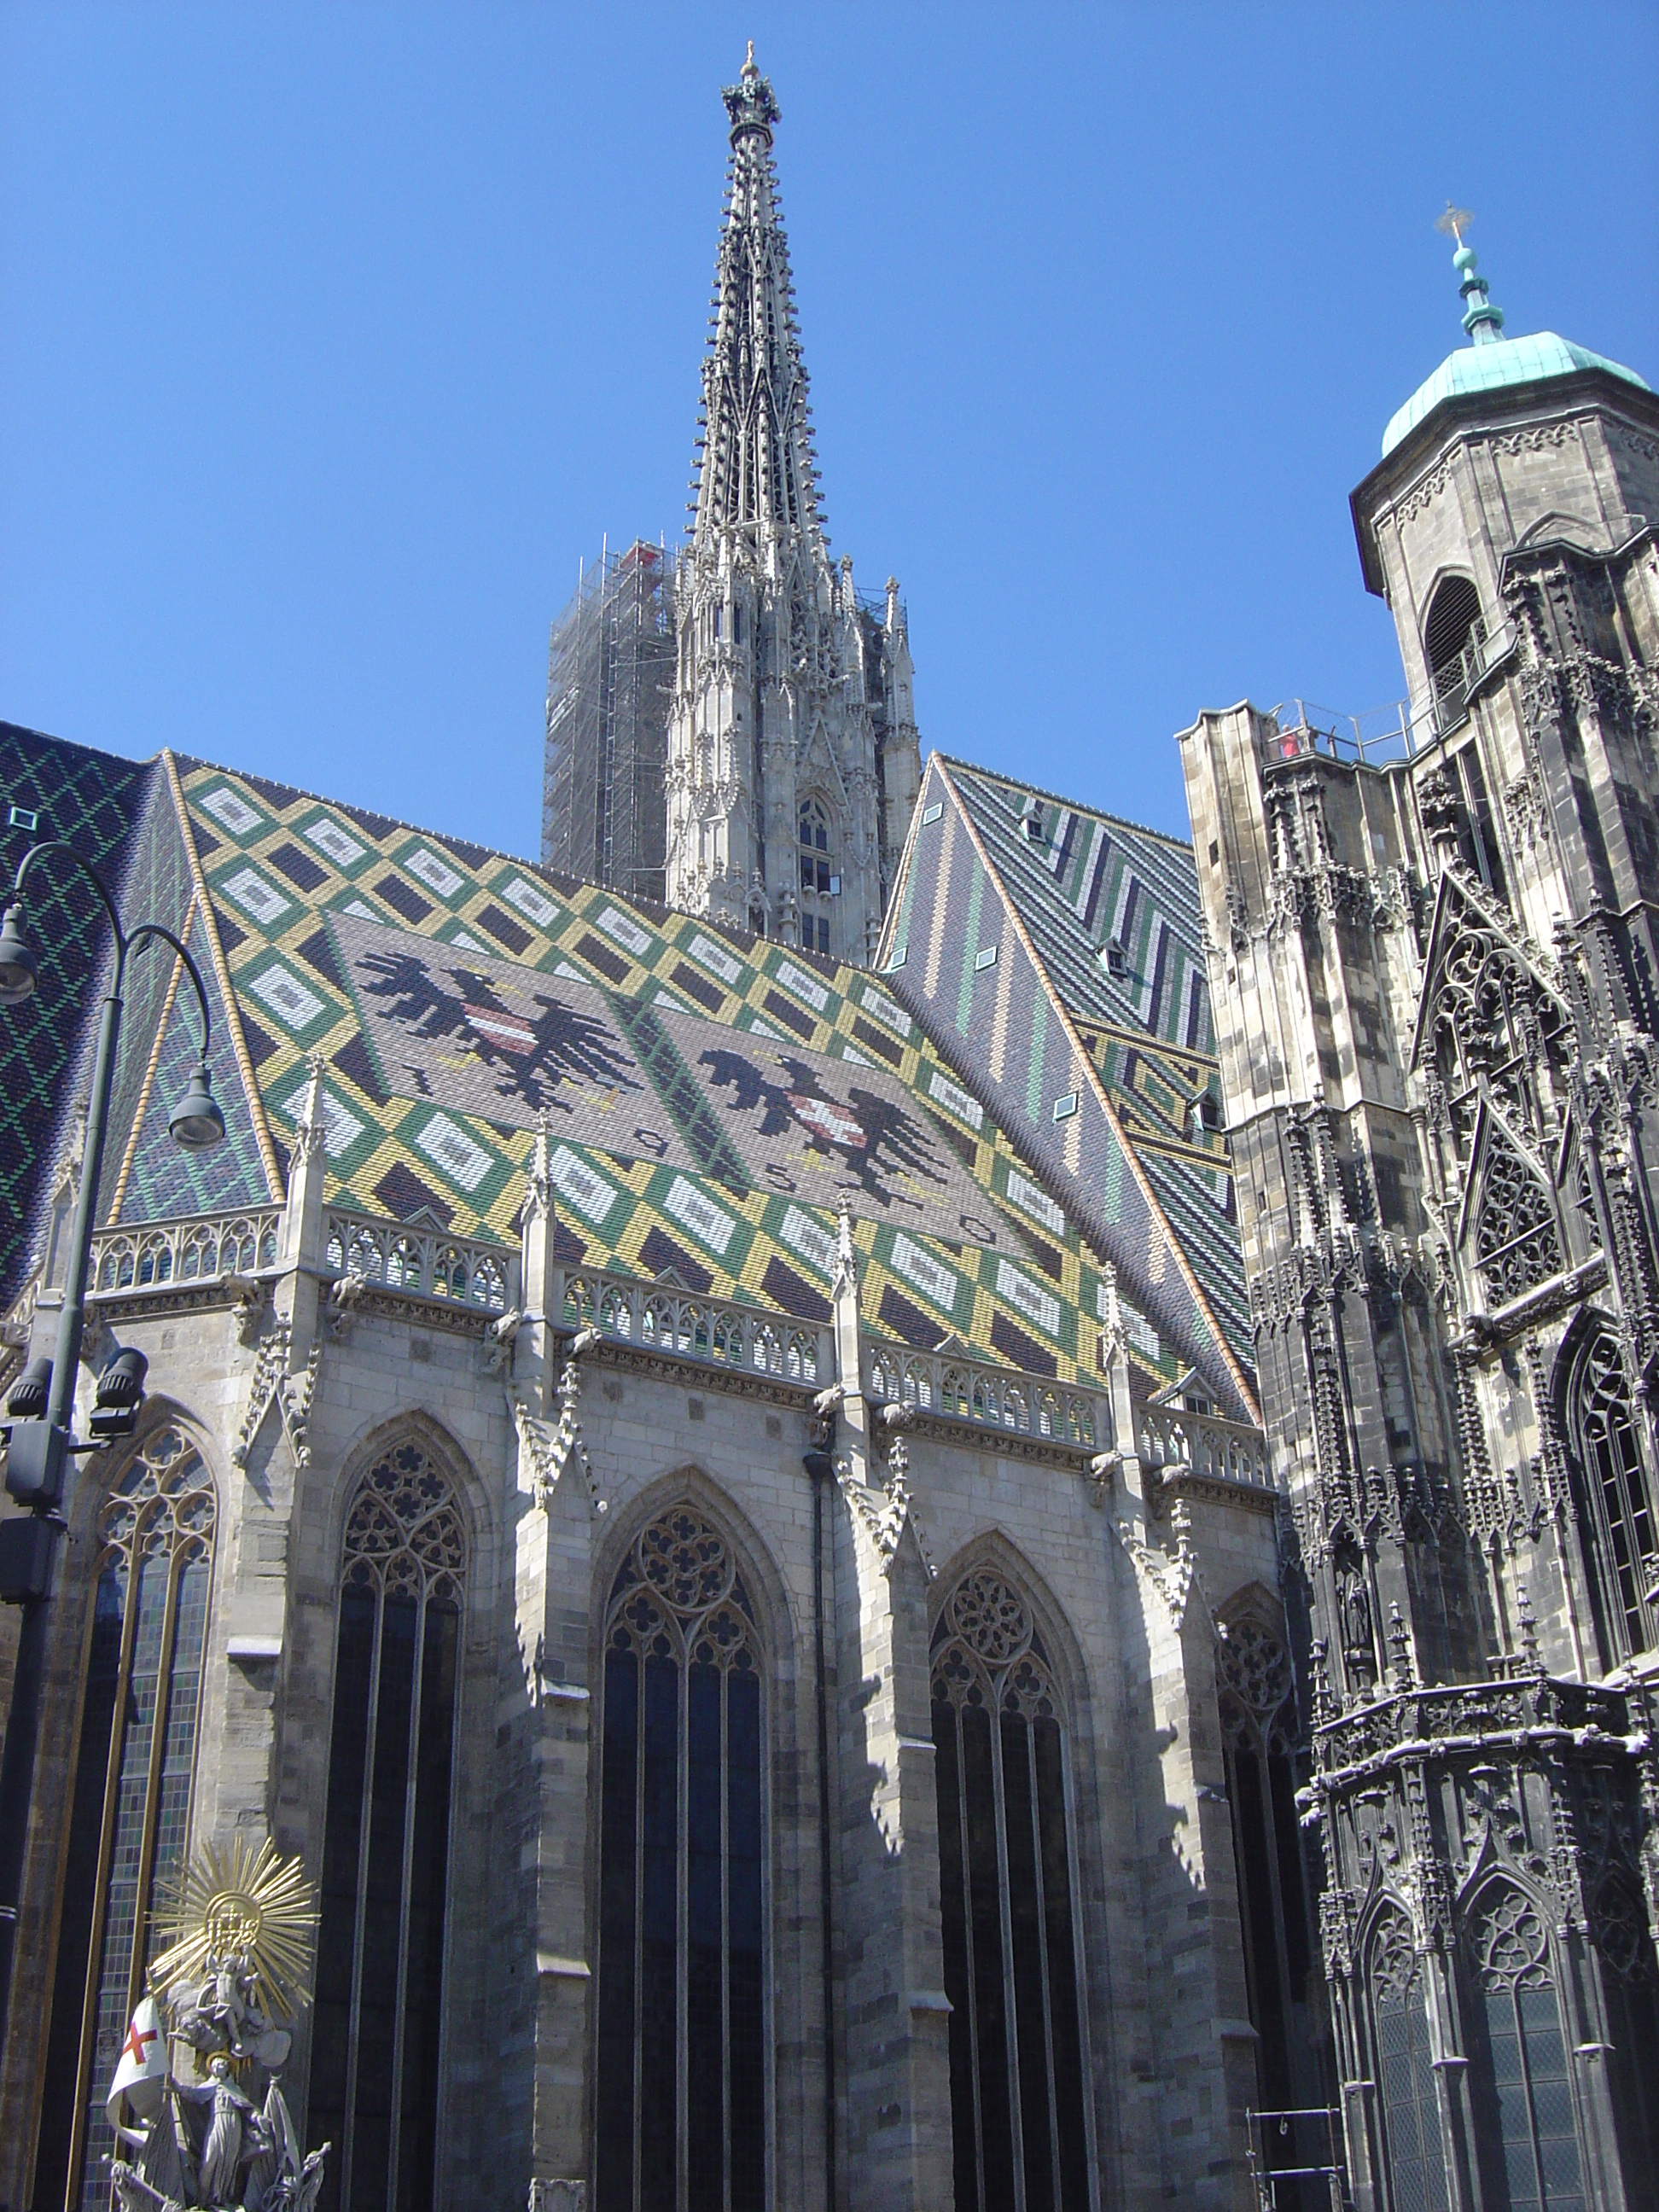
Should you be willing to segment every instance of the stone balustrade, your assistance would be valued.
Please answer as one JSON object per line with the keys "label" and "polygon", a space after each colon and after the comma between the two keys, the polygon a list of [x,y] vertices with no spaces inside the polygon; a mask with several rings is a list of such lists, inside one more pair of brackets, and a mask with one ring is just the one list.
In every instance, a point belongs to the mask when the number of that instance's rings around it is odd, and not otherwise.
{"label": "stone balustrade", "polygon": [[813,1387],[827,1382],[834,1366],[829,1332],[793,1317],[598,1270],[575,1269],[565,1273],[552,1318],[573,1331],[592,1328],[602,1335],[663,1354]]}
{"label": "stone balustrade", "polygon": [[162,1224],[106,1227],[94,1233],[88,1288],[97,1292],[210,1280],[232,1273],[250,1274],[276,1264],[283,1218],[282,1208],[270,1206],[200,1216]]}
{"label": "stone balustrade", "polygon": [[1099,1449],[1110,1439],[1110,1402],[1102,1393],[980,1363],[959,1355],[931,1354],[896,1344],[866,1340],[864,1388],[871,1397],[933,1415],[1068,1444]]}
{"label": "stone balustrade", "polygon": [[[556,1272],[549,1293],[550,1320],[571,1333],[591,1328],[602,1337],[670,1358],[817,1389],[836,1377],[832,1331],[782,1313],[590,1267]],[[866,1336],[860,1386],[872,1399],[975,1427],[1095,1451],[1112,1441],[1111,1403],[1107,1394],[952,1354],[937,1354]],[[334,1279],[354,1277],[376,1288],[501,1314],[519,1304],[520,1255],[513,1248],[331,1206],[325,1211],[321,1273]],[[283,1210],[268,1206],[161,1224],[102,1229],[94,1236],[91,1287],[110,1292],[269,1271],[279,1264]],[[1149,1407],[1142,1410],[1141,1456],[1155,1468],[1183,1468],[1254,1484],[1267,1483],[1265,1443],[1255,1431],[1213,1417]]]}
{"label": "stone balustrade", "polygon": [[501,1313],[517,1303],[518,1253],[496,1243],[454,1237],[442,1231],[331,1208],[327,1212],[324,1269],[331,1275],[356,1277],[376,1286]]}
{"label": "stone balustrade", "polygon": [[1265,1488],[1272,1486],[1267,1443],[1261,1432],[1250,1425],[1178,1407],[1146,1405],[1138,1409],[1137,1455],[1148,1468],[1165,1473],[1183,1471]]}

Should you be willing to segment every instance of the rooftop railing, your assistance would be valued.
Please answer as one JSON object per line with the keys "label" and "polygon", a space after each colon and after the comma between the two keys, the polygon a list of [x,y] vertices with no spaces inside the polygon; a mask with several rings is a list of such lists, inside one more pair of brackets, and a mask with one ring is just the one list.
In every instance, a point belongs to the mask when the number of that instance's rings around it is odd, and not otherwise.
{"label": "rooftop railing", "polygon": [[378,1286],[500,1313],[516,1303],[518,1253],[502,1246],[336,1209],[328,1210],[325,1271],[335,1276],[355,1276]]}
{"label": "rooftop railing", "polygon": [[1398,702],[1355,716],[1293,697],[1272,710],[1278,729],[1263,741],[1267,763],[1311,756],[1375,767],[1411,759],[1467,720],[1468,699],[1486,675],[1512,652],[1517,640],[1514,624],[1505,622],[1489,637],[1473,637],[1455,659],[1433,673],[1431,698],[1413,710],[1409,702]]}
{"label": "rooftop railing", "polygon": [[[554,1274],[549,1318],[570,1333],[593,1328],[601,1337],[673,1358],[817,1390],[836,1378],[834,1336],[829,1328],[783,1313],[580,1266]],[[933,1352],[865,1336],[860,1386],[874,1401],[902,1406],[968,1427],[1098,1452],[1114,1441],[1111,1400],[1106,1391],[1012,1370],[957,1352]],[[490,1314],[505,1313],[520,1302],[520,1258],[515,1249],[331,1206],[325,1211],[323,1273]],[[164,1224],[103,1228],[93,1239],[91,1287],[100,1293],[178,1285],[268,1271],[278,1265],[283,1210],[266,1206]],[[1215,1415],[1146,1404],[1139,1409],[1136,1450],[1152,1469],[1192,1472],[1266,1489],[1271,1486],[1266,1443],[1259,1431]]]}

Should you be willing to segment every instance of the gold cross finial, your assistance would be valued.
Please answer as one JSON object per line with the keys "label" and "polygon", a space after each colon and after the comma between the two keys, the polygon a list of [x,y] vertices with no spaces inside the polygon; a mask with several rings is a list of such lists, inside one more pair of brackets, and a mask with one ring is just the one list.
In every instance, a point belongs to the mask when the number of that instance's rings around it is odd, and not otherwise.
{"label": "gold cross finial", "polygon": [[1435,228],[1443,234],[1452,235],[1460,249],[1463,243],[1462,233],[1474,220],[1470,210],[1458,208],[1449,199],[1444,212],[1436,220]]}

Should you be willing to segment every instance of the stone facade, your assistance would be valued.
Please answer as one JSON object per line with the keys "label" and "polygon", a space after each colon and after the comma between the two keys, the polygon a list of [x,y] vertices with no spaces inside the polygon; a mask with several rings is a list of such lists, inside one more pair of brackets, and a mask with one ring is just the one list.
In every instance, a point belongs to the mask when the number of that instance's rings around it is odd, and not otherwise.
{"label": "stone facade", "polygon": [[[1322,1925],[1352,2179],[1360,2204],[1652,2204],[1659,1793],[1648,1729],[1659,1638],[1652,1381],[1659,1276],[1656,961],[1659,570],[1650,518],[1659,510],[1659,404],[1638,380],[1604,365],[1523,374],[1522,340],[1479,389],[1455,388],[1397,439],[1352,497],[1365,579],[1393,610],[1412,700],[1391,742],[1280,721],[1247,705],[1202,717],[1182,738],[1264,1418],[1294,1537],[1286,1602],[1303,1617],[1304,1702],[1315,1746],[1309,1810],[1324,1850]],[[1477,343],[1498,343],[1467,248],[1458,256]]]}
{"label": "stone facade", "polygon": [[[594,2160],[600,1625],[619,1559],[661,1508],[686,1504],[720,1530],[740,1565],[766,1646],[768,2203],[935,2208],[952,2202],[950,2003],[945,1994],[929,1653],[942,1606],[969,1571],[989,1571],[1029,1607],[1063,1697],[1088,2152],[1086,2201],[1247,2205],[1243,2115],[1255,2091],[1215,1689],[1216,1620],[1241,1593],[1271,1594],[1278,1577],[1273,1498],[1253,1484],[1142,1460],[1121,1345],[1108,1345],[1091,1443],[1014,1433],[888,1398],[860,1315],[860,1265],[849,1235],[817,1381],[738,1370],[586,1322],[576,1272],[554,1265],[555,1208],[542,1147],[531,1164],[507,1329],[490,1313],[344,1275],[327,1204],[319,1085],[257,1274],[100,1292],[98,1322],[150,1358],[145,1440],[175,1430],[209,1471],[216,1518],[190,1834],[265,1833],[316,1870],[324,1858],[344,1525],[361,1475],[391,1448],[411,1441],[454,1487],[465,1538],[445,1947],[435,2203],[581,2203]],[[15,2019],[49,2018],[99,1506],[113,1481],[94,1462],[70,1498],[71,1544],[58,1592]],[[14,2036],[0,2107],[0,2195],[26,2203],[38,2112],[56,2095],[45,2037]],[[305,2033],[287,2079],[296,2113],[318,2099]],[[33,1301],[36,1340],[48,1340],[60,1291],[46,1280]]]}

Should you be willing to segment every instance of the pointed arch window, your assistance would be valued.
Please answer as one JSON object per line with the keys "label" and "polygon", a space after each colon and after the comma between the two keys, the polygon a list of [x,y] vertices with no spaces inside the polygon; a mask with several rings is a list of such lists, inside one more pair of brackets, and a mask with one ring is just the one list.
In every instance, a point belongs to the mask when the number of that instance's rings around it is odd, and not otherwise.
{"label": "pointed arch window", "polygon": [[183,1856],[186,1843],[216,1516],[215,1490],[207,1468],[175,1425],[154,1430],[112,1485],[99,1513],[93,1618],[82,1674],[80,1739],[71,1805],[33,2201],[40,2209],[106,2205],[110,2185],[100,2161],[117,2148],[102,2103],[148,1964],[156,1905]]}
{"label": "pointed arch window", "polygon": [[1240,1892],[1240,1909],[1252,2019],[1261,2040],[1258,2057],[1263,2103],[1279,2110],[1313,2105],[1318,2081],[1302,2078],[1313,2034],[1305,2002],[1312,1953],[1292,1768],[1297,1724],[1289,1652],[1277,1626],[1248,1613],[1230,1622],[1218,1651],[1218,1703]]}
{"label": "pointed arch window", "polygon": [[1476,1221],[1476,1256],[1493,1304],[1503,1304],[1559,1273],[1565,1266],[1553,1206],[1542,1183],[1514,1147],[1495,1130],[1486,1149],[1486,1170]]}
{"label": "pointed arch window", "polygon": [[1379,1917],[1367,1948],[1367,1974],[1375,2048],[1375,2068],[1386,2155],[1383,2161],[1394,2212],[1446,2212],[1449,2202],[1446,2164],[1423,1972],[1405,1913],[1391,1906]]}
{"label": "pointed arch window", "polygon": [[1065,1734],[1053,1668],[1024,1597],[997,1571],[980,1567],[967,1573],[945,1600],[933,1638],[932,1673],[945,1990],[951,2002],[950,2046],[955,2196],[958,2212],[1082,2212],[1090,2198]]}
{"label": "pointed arch window", "polygon": [[1484,2204],[1512,2212],[1586,2212],[1568,2057],[1543,1918],[1526,1892],[1514,1882],[1498,1880],[1481,1890],[1464,1929],[1464,1962],[1470,1988],[1470,2087]]}
{"label": "pointed arch window", "polygon": [[1467,576],[1449,575],[1438,585],[1431,601],[1424,630],[1424,641],[1440,728],[1451,728],[1462,719],[1468,693],[1480,672],[1485,629],[1476,587]]}
{"label": "pointed arch window", "polygon": [[1650,1595],[1659,1577],[1653,1506],[1620,1345],[1613,1328],[1602,1322],[1593,1328],[1573,1363],[1567,1393],[1568,1425],[1578,1473],[1579,1505],[1595,1574],[1598,1604],[1611,1663],[1659,1643],[1659,1604]]}
{"label": "pointed arch window", "polygon": [[605,1617],[601,1751],[596,2212],[760,2212],[767,2201],[764,1959],[763,1652],[753,1605],[726,1540],[697,1509],[682,1503],[651,1521],[630,1547],[611,1586]]}
{"label": "pointed arch window", "polygon": [[451,1477],[419,1440],[407,1439],[382,1454],[360,1481],[348,1515],[344,1540],[324,1853],[309,2115],[312,2142],[334,2143],[322,2203],[360,2212],[426,2212],[434,2202],[443,2001],[444,1929],[460,1625],[467,1553],[463,1519]]}
{"label": "pointed arch window", "polygon": [[828,901],[840,894],[841,880],[833,850],[830,815],[823,800],[811,796],[801,802],[799,811],[799,867],[802,897],[802,940],[805,946],[827,953],[831,948]]}

